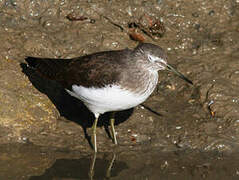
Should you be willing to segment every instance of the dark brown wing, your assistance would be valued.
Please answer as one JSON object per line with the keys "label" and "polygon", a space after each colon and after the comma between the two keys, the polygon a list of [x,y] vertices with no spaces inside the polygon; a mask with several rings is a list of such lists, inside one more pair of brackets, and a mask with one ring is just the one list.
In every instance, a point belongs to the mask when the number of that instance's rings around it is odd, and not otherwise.
{"label": "dark brown wing", "polygon": [[53,80],[57,80],[58,78],[59,73],[63,72],[68,65],[69,65],[72,60],[73,59],[58,59],[44,58],[32,57],[28,57],[25,59],[28,65],[33,68],[37,70],[41,75],[45,77]]}
{"label": "dark brown wing", "polygon": [[90,55],[80,57],[71,59],[53,59],[37,58],[29,57],[25,59],[31,67],[35,68],[41,74],[46,77],[57,81],[63,85],[66,88],[70,89],[74,85],[81,85],[87,87],[103,87],[109,84],[112,84],[117,82],[121,72],[121,68],[127,60],[125,62],[125,58],[129,58],[128,57],[130,53],[130,50],[122,50],[118,51],[109,51],[97,53]]}

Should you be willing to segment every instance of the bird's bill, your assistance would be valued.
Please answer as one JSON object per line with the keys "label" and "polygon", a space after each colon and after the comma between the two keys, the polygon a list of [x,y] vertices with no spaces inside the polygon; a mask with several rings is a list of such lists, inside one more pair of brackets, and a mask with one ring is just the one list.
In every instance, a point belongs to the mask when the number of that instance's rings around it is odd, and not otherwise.
{"label": "bird's bill", "polygon": [[180,77],[180,78],[193,85],[193,82],[187,78],[182,74],[176,70],[176,69],[171,66],[172,65],[167,64],[166,67],[168,70],[174,73]]}

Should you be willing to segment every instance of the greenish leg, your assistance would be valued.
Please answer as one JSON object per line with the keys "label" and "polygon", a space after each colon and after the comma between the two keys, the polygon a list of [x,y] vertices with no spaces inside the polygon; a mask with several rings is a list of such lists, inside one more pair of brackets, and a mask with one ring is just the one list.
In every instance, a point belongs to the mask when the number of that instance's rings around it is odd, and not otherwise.
{"label": "greenish leg", "polygon": [[111,177],[111,172],[114,162],[116,158],[115,152],[114,154],[113,152],[113,157],[110,163],[108,168],[107,169],[106,176],[109,180]]}
{"label": "greenish leg", "polygon": [[117,142],[115,130],[114,126],[115,118],[115,112],[112,112],[110,120],[111,131],[112,137],[113,135],[113,140],[114,144],[117,144]]}
{"label": "greenish leg", "polygon": [[97,152],[97,146],[96,135],[96,131],[98,119],[99,115],[95,115],[96,118],[95,119],[94,123],[92,127],[92,140],[94,148],[94,151]]}
{"label": "greenish leg", "polygon": [[97,153],[94,153],[92,158],[90,166],[90,170],[88,174],[89,175],[89,179],[92,180],[94,179],[94,170],[95,166],[96,156]]}

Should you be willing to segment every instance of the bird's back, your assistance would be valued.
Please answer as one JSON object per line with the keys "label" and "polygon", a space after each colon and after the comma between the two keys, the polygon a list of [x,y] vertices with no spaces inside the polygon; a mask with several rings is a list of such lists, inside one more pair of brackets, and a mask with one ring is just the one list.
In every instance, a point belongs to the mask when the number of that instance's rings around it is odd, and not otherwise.
{"label": "bird's back", "polygon": [[125,66],[124,62],[129,53],[127,51],[131,50],[122,50],[120,51],[107,51],[70,59],[57,59],[45,58],[27,57],[26,60],[29,66],[35,69],[44,77],[57,81],[62,84],[65,89],[71,89],[73,85],[80,85],[86,87],[103,87],[109,84],[113,84],[117,82],[119,78],[121,71],[121,66]]}

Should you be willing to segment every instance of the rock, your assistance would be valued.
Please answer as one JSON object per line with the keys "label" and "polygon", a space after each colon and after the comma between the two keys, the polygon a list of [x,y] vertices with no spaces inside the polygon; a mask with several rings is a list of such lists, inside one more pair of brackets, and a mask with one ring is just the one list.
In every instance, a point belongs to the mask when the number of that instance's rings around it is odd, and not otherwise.
{"label": "rock", "polygon": [[21,71],[20,64],[12,60],[5,60],[0,61],[0,85],[0,124],[1,128],[7,128],[6,134],[1,134],[1,143],[5,143],[9,141],[9,140],[15,142],[20,140],[24,137],[27,139],[26,135],[32,133],[36,134],[47,129],[55,130],[54,129],[56,126],[56,120],[58,116],[56,109],[49,99],[43,94],[36,90],[25,75]]}

